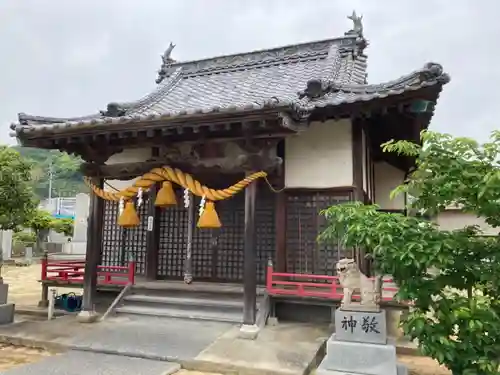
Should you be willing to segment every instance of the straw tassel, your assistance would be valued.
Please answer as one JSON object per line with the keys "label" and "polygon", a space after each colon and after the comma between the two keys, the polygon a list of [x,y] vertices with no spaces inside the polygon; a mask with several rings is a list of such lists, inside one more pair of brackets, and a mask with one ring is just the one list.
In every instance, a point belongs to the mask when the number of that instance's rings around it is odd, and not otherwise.
{"label": "straw tassel", "polygon": [[170,181],[166,181],[162,183],[162,188],[158,191],[155,202],[155,206],[164,207],[173,205],[177,205],[177,201],[176,196],[171,183]]}
{"label": "straw tassel", "polygon": [[132,201],[128,201],[125,203],[125,207],[122,213],[118,219],[118,225],[123,227],[125,228],[129,228],[136,227],[140,225],[140,220],[134,206],[134,204]]}
{"label": "straw tassel", "polygon": [[215,209],[214,202],[210,201],[207,201],[203,210],[199,218],[197,225],[198,228],[220,228],[222,225]]}

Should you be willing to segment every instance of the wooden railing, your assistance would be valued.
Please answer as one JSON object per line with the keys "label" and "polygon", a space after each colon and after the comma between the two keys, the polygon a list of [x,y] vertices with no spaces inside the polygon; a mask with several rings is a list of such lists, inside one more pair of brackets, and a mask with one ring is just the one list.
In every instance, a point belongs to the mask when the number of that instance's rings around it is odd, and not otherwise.
{"label": "wooden railing", "polygon": [[[46,258],[41,262],[41,281],[50,281],[65,284],[83,284],[85,268],[85,261],[51,261]],[[127,266],[105,266],[99,265],[97,269],[97,283],[100,285],[114,285],[123,286],[135,283],[135,262],[131,260]]]}
{"label": "wooden railing", "polygon": [[[269,295],[284,295],[302,297],[315,297],[336,300],[340,301],[343,297],[342,289],[337,276],[302,274],[275,272],[272,263],[268,261],[266,281],[266,289]],[[388,286],[386,284],[391,283],[393,279],[384,278],[382,288],[382,301],[391,301],[399,288]],[[360,300],[360,295],[353,295],[354,300]]]}

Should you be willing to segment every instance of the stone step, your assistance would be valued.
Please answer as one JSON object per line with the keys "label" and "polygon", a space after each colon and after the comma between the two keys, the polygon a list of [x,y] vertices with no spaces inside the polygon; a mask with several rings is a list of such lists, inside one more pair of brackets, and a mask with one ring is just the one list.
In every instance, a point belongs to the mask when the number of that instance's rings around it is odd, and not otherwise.
{"label": "stone step", "polygon": [[[178,297],[198,299],[243,301],[243,288],[239,286],[233,288],[229,288],[223,284],[221,288],[217,288],[217,285],[201,285],[193,283],[187,289],[185,285],[171,284],[169,285],[168,289],[164,288],[165,282],[156,284],[150,283],[147,287],[140,285],[134,285],[132,288],[132,294],[138,294],[151,296],[170,297]],[[257,298],[262,297],[264,290],[260,287],[257,291]]]}
{"label": "stone step", "polygon": [[221,311],[199,310],[189,310],[170,307],[166,305],[159,307],[155,307],[131,304],[129,304],[116,308],[115,313],[119,315],[145,316],[156,317],[181,319],[200,320],[231,323],[238,324],[242,322],[243,311]]}
{"label": "stone step", "polygon": [[161,308],[165,307],[183,310],[189,310],[232,311],[240,313],[243,311],[243,300],[220,299],[216,298],[211,299],[203,298],[194,298],[174,296],[165,296],[141,294],[131,294],[123,298],[123,303],[125,306],[132,304],[135,306],[143,306]]}

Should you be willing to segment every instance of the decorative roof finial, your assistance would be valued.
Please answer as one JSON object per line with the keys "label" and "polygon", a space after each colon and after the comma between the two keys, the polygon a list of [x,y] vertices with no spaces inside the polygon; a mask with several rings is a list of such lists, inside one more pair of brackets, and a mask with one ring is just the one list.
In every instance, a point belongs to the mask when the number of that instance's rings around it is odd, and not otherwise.
{"label": "decorative roof finial", "polygon": [[362,20],[363,16],[362,15],[358,17],[355,11],[353,9],[352,15],[347,17],[349,19],[353,21],[353,29],[350,30],[349,33],[355,33],[362,37],[363,33],[363,29]]}
{"label": "decorative roof finial", "polygon": [[171,42],[170,42],[169,46],[166,50],[162,56],[162,58],[163,64],[167,64],[173,62],[174,60],[170,58],[172,51],[176,45]]}
{"label": "decorative roof finial", "polygon": [[176,45],[171,42],[170,42],[169,46],[161,57],[162,59],[162,65],[159,71],[158,72],[158,77],[156,80],[157,84],[161,83],[163,79],[169,75],[169,69],[171,65],[175,62],[175,60],[171,58],[171,55],[172,51]]}

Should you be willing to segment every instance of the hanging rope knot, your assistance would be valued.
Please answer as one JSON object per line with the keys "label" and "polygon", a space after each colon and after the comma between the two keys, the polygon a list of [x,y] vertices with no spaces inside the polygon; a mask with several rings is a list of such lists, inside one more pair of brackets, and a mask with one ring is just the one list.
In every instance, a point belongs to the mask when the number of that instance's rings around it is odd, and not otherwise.
{"label": "hanging rope knot", "polygon": [[[200,218],[197,225],[201,228],[219,228],[221,224],[216,211],[214,201],[223,200],[231,197],[238,193],[259,178],[264,178],[271,189],[276,192],[267,180],[267,173],[263,171],[254,173],[233,185],[225,189],[218,190],[212,189],[202,184],[190,175],[168,166],[159,168],[155,168],[138,179],[130,186],[124,190],[113,192],[105,191],[92,183],[90,179],[85,177],[84,180],[94,193],[101,198],[110,201],[119,201],[120,216],[118,222],[119,225],[127,227],[138,226],[140,222],[131,199],[137,196],[137,206],[140,207],[143,203],[143,193],[145,189],[150,190],[156,183],[163,182],[162,186],[156,195],[155,206],[162,207],[177,205],[177,199],[171,183],[175,183],[184,189],[184,204],[187,209],[189,206],[189,192],[197,196],[202,197],[199,210]],[[127,219],[121,219],[124,214]]]}

